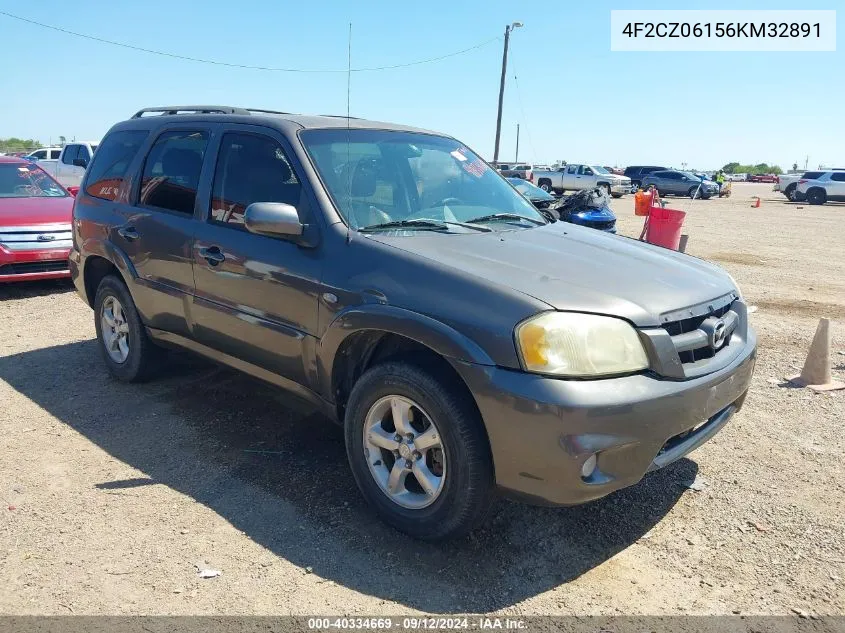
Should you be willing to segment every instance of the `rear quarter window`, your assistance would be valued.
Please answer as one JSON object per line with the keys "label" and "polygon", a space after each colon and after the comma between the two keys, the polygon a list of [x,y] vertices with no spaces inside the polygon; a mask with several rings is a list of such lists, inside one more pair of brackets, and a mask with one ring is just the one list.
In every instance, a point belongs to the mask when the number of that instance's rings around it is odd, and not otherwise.
{"label": "rear quarter window", "polygon": [[804,179],[810,179],[814,180],[819,178],[820,177],[825,173],[821,171],[813,171],[811,172],[805,172],[802,177]]}
{"label": "rear quarter window", "polygon": [[115,200],[131,163],[149,133],[144,130],[128,130],[116,132],[108,136],[99,147],[89,168],[85,188],[86,194],[105,200]]}

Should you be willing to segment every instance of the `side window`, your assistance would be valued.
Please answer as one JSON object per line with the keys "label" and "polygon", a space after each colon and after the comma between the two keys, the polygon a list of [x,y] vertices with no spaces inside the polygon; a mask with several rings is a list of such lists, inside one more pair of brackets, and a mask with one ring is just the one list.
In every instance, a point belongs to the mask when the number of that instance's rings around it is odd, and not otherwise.
{"label": "side window", "polygon": [[47,156],[47,150],[40,150],[36,151],[31,154],[32,158],[33,158],[37,160],[42,160],[46,158]]}
{"label": "side window", "polygon": [[567,169],[567,173],[570,174],[576,174],[578,170],[579,165],[569,165]]}
{"label": "side window", "polygon": [[833,181],[841,182],[845,182],[845,172],[835,172],[831,174],[830,179]]}
{"label": "side window", "polygon": [[78,145],[66,145],[64,153],[62,156],[62,163],[69,165],[73,165],[73,160],[78,157],[79,147]]}
{"label": "side window", "polygon": [[[208,133],[203,131],[174,131],[163,133],[157,138],[145,160],[141,182],[140,205],[175,211],[189,215],[193,213],[202,165],[208,142]],[[99,155],[104,153],[101,148]]]}
{"label": "side window", "polygon": [[253,202],[280,202],[296,206],[300,204],[301,185],[291,167],[289,160],[280,144],[271,138],[249,134],[227,133],[223,136],[215,170],[211,200],[210,221],[230,225],[243,225],[245,208]]}
{"label": "side window", "polygon": [[592,169],[588,166],[582,166],[581,169],[581,174],[584,175],[593,175],[594,173]]}
{"label": "side window", "polygon": [[52,149],[54,150],[50,150],[50,159],[54,160],[58,159],[61,153],[61,149]]}
{"label": "side window", "polygon": [[89,166],[85,189],[87,194],[98,198],[109,200],[115,200],[130,164],[144,141],[148,135],[148,131],[138,130],[115,132],[107,137],[97,152],[93,161]]}
{"label": "side window", "polygon": [[79,146],[78,158],[80,158],[90,162],[91,156],[87,146],[83,145]]}

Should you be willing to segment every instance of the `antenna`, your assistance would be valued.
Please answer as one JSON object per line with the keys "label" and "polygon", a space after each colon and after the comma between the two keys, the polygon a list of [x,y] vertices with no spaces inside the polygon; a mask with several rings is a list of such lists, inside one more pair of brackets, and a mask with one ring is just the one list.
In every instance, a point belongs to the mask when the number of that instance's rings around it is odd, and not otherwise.
{"label": "antenna", "polygon": [[352,33],[352,24],[350,21],[348,36],[348,54],[347,77],[347,159],[346,167],[347,169],[347,208],[349,216],[347,223],[347,242],[351,240],[350,224],[354,223],[357,230],[357,223],[352,205],[351,196],[352,171],[351,162],[350,132],[351,88],[351,55]]}

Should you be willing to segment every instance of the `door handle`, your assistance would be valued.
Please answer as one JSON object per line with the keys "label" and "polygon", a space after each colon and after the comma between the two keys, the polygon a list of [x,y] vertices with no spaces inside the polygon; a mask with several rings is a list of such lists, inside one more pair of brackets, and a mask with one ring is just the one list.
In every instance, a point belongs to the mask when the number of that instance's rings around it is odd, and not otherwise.
{"label": "door handle", "polygon": [[125,239],[130,242],[135,240],[139,238],[140,236],[137,231],[133,226],[125,226],[118,229],[118,234]]}
{"label": "door handle", "polygon": [[210,266],[215,266],[225,260],[225,256],[217,246],[205,247],[199,249],[200,256],[207,260]]}

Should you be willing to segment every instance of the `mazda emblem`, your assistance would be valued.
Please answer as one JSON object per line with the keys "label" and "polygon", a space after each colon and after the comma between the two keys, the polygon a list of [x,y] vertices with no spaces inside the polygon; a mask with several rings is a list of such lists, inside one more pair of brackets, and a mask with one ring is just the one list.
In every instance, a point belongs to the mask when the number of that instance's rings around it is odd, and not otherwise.
{"label": "mazda emblem", "polygon": [[712,347],[716,350],[720,349],[724,345],[726,337],[726,326],[724,321],[720,319],[716,323],[713,330],[712,339]]}

